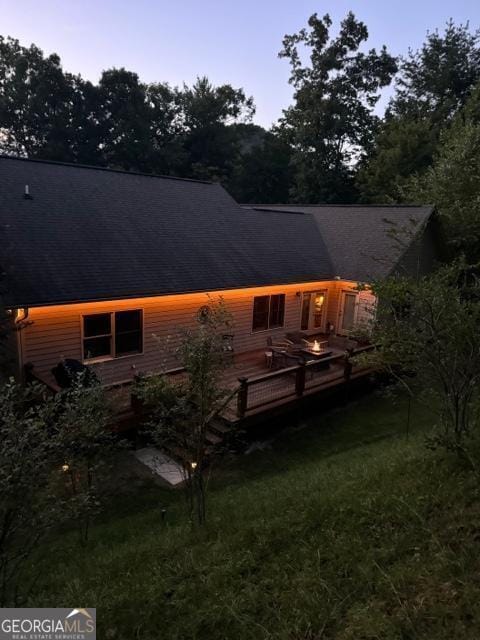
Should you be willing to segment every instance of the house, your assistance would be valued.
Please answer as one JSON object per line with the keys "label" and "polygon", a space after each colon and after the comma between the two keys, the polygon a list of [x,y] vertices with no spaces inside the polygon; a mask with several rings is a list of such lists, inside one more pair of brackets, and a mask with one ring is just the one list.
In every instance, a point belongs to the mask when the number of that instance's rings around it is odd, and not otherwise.
{"label": "house", "polygon": [[265,350],[268,337],[280,338],[290,331],[301,331],[308,335],[327,333],[346,334],[368,317],[375,299],[367,287],[360,291],[357,286],[397,271],[422,272],[430,269],[436,254],[435,218],[432,207],[396,206],[336,206],[258,205],[240,206],[219,184],[45,161],[0,157],[0,261],[5,272],[3,302],[22,329],[14,333],[16,342],[9,345],[20,373],[28,362],[45,378],[53,380],[51,370],[65,356],[93,366],[104,384],[128,383],[137,372],[153,372],[176,366],[170,350],[161,348],[162,341],[174,340],[179,328],[191,325],[199,308],[208,300],[208,295],[221,295],[234,318],[233,347],[236,354]]}

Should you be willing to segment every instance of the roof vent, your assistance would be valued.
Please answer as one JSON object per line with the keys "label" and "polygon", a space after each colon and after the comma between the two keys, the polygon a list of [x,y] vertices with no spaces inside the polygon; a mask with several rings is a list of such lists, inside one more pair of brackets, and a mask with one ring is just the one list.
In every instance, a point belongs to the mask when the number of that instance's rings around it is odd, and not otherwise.
{"label": "roof vent", "polygon": [[29,186],[27,183],[24,188],[24,199],[33,199],[30,193]]}

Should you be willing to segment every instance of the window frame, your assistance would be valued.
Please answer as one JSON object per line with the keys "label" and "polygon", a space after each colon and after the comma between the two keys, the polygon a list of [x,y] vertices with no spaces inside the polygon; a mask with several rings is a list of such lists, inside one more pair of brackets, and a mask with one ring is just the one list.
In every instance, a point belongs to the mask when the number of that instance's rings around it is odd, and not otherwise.
{"label": "window frame", "polygon": [[[89,313],[83,313],[80,315],[81,341],[80,347],[82,356],[81,361],[85,364],[92,364],[139,356],[144,354],[144,335],[145,313],[142,307],[118,309],[112,311],[108,310]],[[141,315],[140,325],[141,337],[141,351],[129,353],[118,355],[116,353],[116,314],[125,312],[139,312]],[[96,315],[105,315],[110,314],[110,334],[104,334],[97,336],[85,336],[84,325],[84,318]],[[84,342],[89,339],[99,337],[106,337],[110,336],[110,354],[87,359],[84,354]]]}
{"label": "window frame", "polygon": [[[251,334],[255,334],[285,328],[285,320],[286,298],[286,294],[282,292],[279,293],[263,294],[253,296],[252,305],[251,328]],[[267,327],[265,328],[254,329],[253,322],[254,324],[255,310],[255,298],[268,298],[268,304]],[[283,297],[283,305],[282,324],[280,325],[270,326],[271,313],[272,307],[272,297]]]}
{"label": "window frame", "polygon": [[[300,314],[300,331],[321,332],[325,332],[327,321],[328,298],[329,294],[328,288],[321,289],[310,289],[302,291]],[[315,296],[315,295],[320,294],[324,295],[324,301],[322,307],[322,321],[319,327],[314,327],[314,320],[315,310],[314,312]],[[305,296],[310,296],[308,314],[308,324],[307,328],[302,328],[303,312],[303,308]]]}

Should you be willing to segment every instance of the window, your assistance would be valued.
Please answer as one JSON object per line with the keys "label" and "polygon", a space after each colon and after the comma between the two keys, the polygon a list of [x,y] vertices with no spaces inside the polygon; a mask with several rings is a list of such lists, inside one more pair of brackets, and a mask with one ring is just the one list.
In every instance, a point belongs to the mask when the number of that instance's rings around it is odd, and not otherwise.
{"label": "window", "polygon": [[253,315],[252,326],[252,331],[258,331],[281,327],[283,326],[284,322],[285,300],[285,294],[277,294],[269,296],[258,296],[254,297]]}
{"label": "window", "polygon": [[142,310],[135,310],[133,311],[125,311],[115,313],[115,356],[127,355],[133,353],[140,353],[142,350]]}
{"label": "window", "polygon": [[109,357],[119,357],[136,353],[141,353],[143,349],[143,319],[141,310],[130,310],[118,312],[94,314],[83,317],[83,360],[92,360]]}
{"label": "window", "polygon": [[283,327],[284,322],[285,296],[284,294],[279,294],[270,296],[270,307],[269,328]]}
{"label": "window", "polygon": [[110,356],[112,349],[112,318],[110,313],[104,313],[85,316],[83,319],[83,337],[84,335],[83,345],[84,359],[93,359],[101,357]]}

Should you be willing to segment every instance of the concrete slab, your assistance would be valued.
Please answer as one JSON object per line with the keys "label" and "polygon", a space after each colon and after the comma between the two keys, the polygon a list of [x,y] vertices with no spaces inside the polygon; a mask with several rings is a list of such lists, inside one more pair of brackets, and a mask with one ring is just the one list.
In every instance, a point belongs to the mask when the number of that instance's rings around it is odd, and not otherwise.
{"label": "concrete slab", "polygon": [[138,461],[145,465],[154,473],[158,475],[168,483],[173,486],[177,485],[185,480],[184,472],[181,466],[162,452],[154,447],[145,447],[135,451],[134,454]]}

